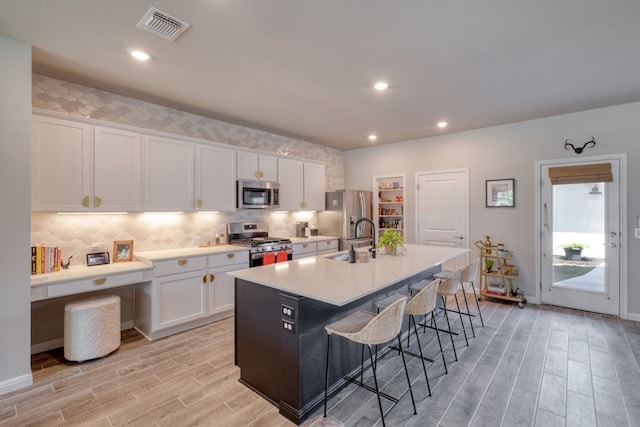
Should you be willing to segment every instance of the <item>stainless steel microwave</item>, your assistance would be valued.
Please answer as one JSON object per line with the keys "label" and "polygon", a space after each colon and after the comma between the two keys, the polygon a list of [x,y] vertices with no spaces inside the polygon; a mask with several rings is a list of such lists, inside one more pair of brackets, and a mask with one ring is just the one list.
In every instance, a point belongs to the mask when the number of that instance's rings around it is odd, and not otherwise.
{"label": "stainless steel microwave", "polygon": [[256,209],[279,208],[279,184],[275,182],[263,181],[237,180],[237,208],[244,209]]}

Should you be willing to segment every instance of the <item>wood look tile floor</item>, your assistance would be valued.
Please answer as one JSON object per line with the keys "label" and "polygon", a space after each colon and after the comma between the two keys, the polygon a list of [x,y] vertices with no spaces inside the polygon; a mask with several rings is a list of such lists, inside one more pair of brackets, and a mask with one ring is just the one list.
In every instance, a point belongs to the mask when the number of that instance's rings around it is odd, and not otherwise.
{"label": "wood look tile floor", "polygon": [[[476,338],[472,337],[467,323],[469,346],[465,346],[463,336],[456,337],[459,361],[454,363],[449,337],[442,335],[450,372],[445,375],[434,331],[428,330],[422,337],[423,348],[436,362],[427,367],[433,395],[429,398],[420,361],[412,356],[407,359],[415,395],[418,414],[414,416],[408,394],[387,414],[388,426],[610,426],[640,426],[640,324],[613,317],[555,307],[529,305],[522,309],[510,304],[488,300],[481,303],[486,326],[481,327],[478,317],[474,319]],[[276,408],[239,383],[239,370],[233,364],[233,318],[150,343],[134,330],[123,331],[121,348],[107,357],[82,363],[64,361],[62,348],[31,356],[34,384],[27,388],[0,396],[0,426],[216,426],[293,426],[291,422],[279,415]],[[350,384],[329,400],[329,416],[323,419],[321,407],[305,422],[304,426],[382,426],[375,394]],[[406,385],[400,357],[394,351],[379,361],[379,380],[383,389],[391,394],[401,393]],[[460,331],[459,318],[452,326]]]}

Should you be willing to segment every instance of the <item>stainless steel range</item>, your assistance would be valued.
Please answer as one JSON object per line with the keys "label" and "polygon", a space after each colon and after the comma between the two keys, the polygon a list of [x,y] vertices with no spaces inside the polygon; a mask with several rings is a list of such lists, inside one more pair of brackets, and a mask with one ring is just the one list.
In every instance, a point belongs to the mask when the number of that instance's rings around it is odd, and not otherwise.
{"label": "stainless steel range", "polygon": [[255,267],[274,263],[287,261],[292,259],[292,243],[290,239],[284,238],[270,237],[268,234],[268,224],[263,222],[253,223],[243,222],[241,223],[228,223],[228,243],[236,245],[245,246],[250,248],[250,267]]}

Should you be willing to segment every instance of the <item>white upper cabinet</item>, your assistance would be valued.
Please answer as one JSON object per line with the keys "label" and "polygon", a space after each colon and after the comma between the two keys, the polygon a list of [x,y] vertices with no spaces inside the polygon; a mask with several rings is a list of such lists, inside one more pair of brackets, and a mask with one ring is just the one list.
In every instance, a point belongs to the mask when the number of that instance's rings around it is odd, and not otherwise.
{"label": "white upper cabinet", "polygon": [[311,163],[284,158],[280,158],[278,166],[278,181],[280,184],[280,209],[294,211],[300,210],[319,211],[325,209],[325,167],[323,164]]}
{"label": "white upper cabinet", "polygon": [[202,144],[196,144],[196,153],[195,176],[196,210],[201,211],[235,211],[236,203],[236,187],[235,183],[236,169],[236,151],[232,149]]}
{"label": "white upper cabinet", "polygon": [[304,196],[305,210],[316,211],[320,211],[325,210],[325,177],[326,173],[324,164],[311,163],[305,162],[304,167]]}
{"label": "white upper cabinet", "polygon": [[237,156],[238,168],[237,166],[238,179],[269,181],[277,181],[278,177],[278,158],[275,156],[263,154],[255,152],[245,151],[238,151]]}
{"label": "white upper cabinet", "polygon": [[144,169],[145,185],[144,210],[160,212],[182,212],[194,210],[194,143],[153,136],[146,136],[144,142]]}
{"label": "white upper cabinet", "polygon": [[303,209],[304,194],[303,179],[303,174],[304,166],[302,161],[283,158],[278,159],[278,181],[280,184],[279,196],[280,210],[296,211]]}
{"label": "white upper cabinet", "polygon": [[102,127],[95,127],[94,158],[94,211],[139,211],[141,207],[141,184],[142,180],[141,161],[141,134]]}
{"label": "white upper cabinet", "polygon": [[140,136],[134,133],[89,125],[84,123],[39,116],[34,116],[32,120],[32,210],[37,211],[79,212],[98,211],[136,211],[140,209],[141,172],[140,167]]}

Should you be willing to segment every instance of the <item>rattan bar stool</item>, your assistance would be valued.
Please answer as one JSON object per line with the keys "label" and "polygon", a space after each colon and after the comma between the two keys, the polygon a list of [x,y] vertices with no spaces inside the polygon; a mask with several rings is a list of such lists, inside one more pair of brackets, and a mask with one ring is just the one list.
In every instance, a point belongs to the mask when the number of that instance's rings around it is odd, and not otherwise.
{"label": "rattan bar stool", "polygon": [[[459,333],[452,331],[447,309],[446,300],[448,296],[454,296],[459,315],[465,340],[467,346],[469,345],[467,336],[457,296],[460,285],[460,279],[463,269],[460,269],[455,272],[445,279],[439,279],[438,290],[437,294],[442,298],[443,308],[448,329],[441,329],[433,325],[427,325],[426,321],[420,325],[426,328],[436,329],[442,332],[448,333],[450,336],[455,360],[458,361],[457,352],[453,336]],[[410,290],[415,291],[417,287],[413,286],[410,286]]]}
{"label": "rattan bar stool", "polygon": [[[396,337],[400,346],[400,337],[403,315],[407,301],[407,297],[402,297],[376,315],[365,311],[359,311],[324,327],[327,332],[327,347],[325,377],[324,412],[325,418],[327,414],[327,403],[330,345],[332,335],[340,336],[354,342],[368,346],[375,388],[371,387],[350,377],[344,377],[348,380],[372,392],[376,393],[383,425],[385,425],[384,415],[394,407],[404,395],[406,391],[398,398],[389,395],[379,390],[377,378],[377,368],[373,358],[372,345],[384,344]],[[403,351],[401,353],[403,364],[415,414],[417,414],[414,397]],[[387,411],[383,411],[381,396],[394,403]],[[361,373],[363,369],[361,365]]]}
{"label": "rattan bar stool", "polygon": [[[474,284],[479,264],[479,258],[477,258],[464,268],[461,275],[460,284],[463,294],[467,311],[466,313],[462,311],[462,314],[468,316],[470,321],[473,336],[475,337],[475,334],[472,321],[475,315],[470,313],[469,306],[466,294],[465,283],[469,283],[471,286],[476,305],[481,322],[481,326],[484,327],[484,322],[478,300],[478,296]],[[443,270],[432,277],[445,279],[453,273],[452,271]],[[448,310],[454,312],[456,310]]]}
{"label": "rattan bar stool", "polygon": [[[409,318],[407,342],[407,346],[409,346],[409,339],[411,332],[411,325],[413,322],[413,329],[417,342],[419,353],[415,353],[407,348],[392,347],[407,354],[421,359],[429,394],[431,397],[431,390],[426,367],[425,361],[434,362],[434,360],[424,356],[417,328],[416,316],[426,316],[430,314],[433,322],[437,325],[434,314],[436,307],[438,280],[435,280],[429,283],[425,283],[423,288],[416,294],[411,297],[407,303],[404,312]],[[378,309],[383,309],[400,298],[404,298],[404,295],[398,294],[394,294],[389,297],[377,303]],[[436,327],[436,333],[445,370],[445,373],[448,373],[445,357],[438,329]]]}

